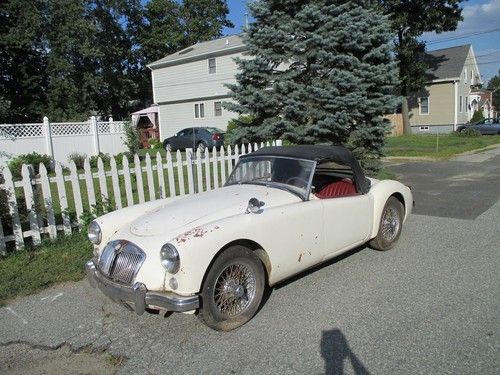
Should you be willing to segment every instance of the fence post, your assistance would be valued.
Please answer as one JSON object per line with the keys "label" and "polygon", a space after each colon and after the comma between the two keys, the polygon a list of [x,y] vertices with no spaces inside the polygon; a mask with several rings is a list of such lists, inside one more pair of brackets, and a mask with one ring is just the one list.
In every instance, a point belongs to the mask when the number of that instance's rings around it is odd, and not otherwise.
{"label": "fence post", "polygon": [[108,121],[109,123],[110,133],[116,133],[116,130],[113,123],[113,117],[111,116],[109,116]]}
{"label": "fence post", "polygon": [[46,141],[47,154],[51,157],[52,161],[53,163],[54,161],[54,154],[52,138],[51,125],[49,121],[48,117],[45,116],[43,119],[43,123]]}
{"label": "fence post", "polygon": [[94,155],[99,155],[100,151],[99,139],[98,126],[97,121],[95,116],[92,116],[90,120],[91,121],[91,125],[92,131],[94,135]]}

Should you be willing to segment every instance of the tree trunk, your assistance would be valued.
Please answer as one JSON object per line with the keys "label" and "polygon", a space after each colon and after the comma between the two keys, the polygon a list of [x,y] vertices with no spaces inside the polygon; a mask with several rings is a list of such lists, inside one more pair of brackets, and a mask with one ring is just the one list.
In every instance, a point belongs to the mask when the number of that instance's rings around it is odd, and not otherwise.
{"label": "tree trunk", "polygon": [[409,112],[408,101],[406,96],[403,96],[402,99],[401,108],[402,112],[403,128],[403,134],[408,135],[406,134],[411,134],[411,130]]}

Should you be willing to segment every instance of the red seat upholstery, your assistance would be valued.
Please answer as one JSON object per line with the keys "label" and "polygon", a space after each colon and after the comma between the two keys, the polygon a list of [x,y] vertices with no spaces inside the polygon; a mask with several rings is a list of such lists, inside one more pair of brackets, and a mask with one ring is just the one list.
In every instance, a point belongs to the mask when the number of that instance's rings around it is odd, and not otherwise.
{"label": "red seat upholstery", "polygon": [[346,178],[342,180],[328,184],[315,194],[316,196],[322,199],[343,196],[348,196],[357,194],[355,187],[352,181]]}

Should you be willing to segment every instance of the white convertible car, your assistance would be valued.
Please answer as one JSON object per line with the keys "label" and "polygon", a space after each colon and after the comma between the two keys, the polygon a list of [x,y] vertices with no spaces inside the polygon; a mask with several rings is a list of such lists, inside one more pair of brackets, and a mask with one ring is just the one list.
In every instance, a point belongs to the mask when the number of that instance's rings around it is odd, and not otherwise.
{"label": "white convertible car", "polygon": [[331,258],[366,243],[377,250],[387,250],[394,246],[400,235],[403,223],[411,212],[413,201],[411,190],[397,181],[366,178],[358,163],[346,148],[335,146],[290,146],[286,147],[267,147],[241,157],[223,188],[195,195],[163,199],[115,211],[93,220],[89,228],[89,239],[94,245],[94,258],[85,264],[90,283],[115,301],[126,304],[141,315],[147,310],[196,312],[207,325],[217,330],[231,330],[249,321],[258,310],[264,289]]}

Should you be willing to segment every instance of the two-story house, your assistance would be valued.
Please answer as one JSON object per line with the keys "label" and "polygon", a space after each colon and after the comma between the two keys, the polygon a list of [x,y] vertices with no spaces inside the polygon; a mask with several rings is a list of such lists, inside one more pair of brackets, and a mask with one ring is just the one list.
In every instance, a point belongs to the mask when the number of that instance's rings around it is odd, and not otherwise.
{"label": "two-story house", "polygon": [[[199,126],[215,127],[225,130],[230,119],[237,117],[235,113],[229,112],[222,107],[222,102],[231,100],[225,84],[234,83],[238,69],[233,57],[242,57],[247,49],[239,34],[197,44],[163,58],[148,65],[152,72],[153,99],[158,108],[159,133],[161,141],[186,127]],[[427,72],[428,82],[424,90],[409,96],[410,120],[413,132],[451,132],[460,124],[467,123],[473,115],[473,110],[483,103],[477,94],[477,86],[482,84],[478,67],[471,44],[427,52],[429,67]]]}
{"label": "two-story house", "polygon": [[148,65],[152,72],[153,100],[158,106],[158,116],[160,128],[160,139],[164,139],[184,128],[195,126],[206,126],[215,127],[225,130],[227,126],[228,120],[238,116],[222,108],[222,102],[230,100],[226,83],[236,83],[235,76],[238,69],[236,64],[233,60],[234,57],[242,57],[246,48],[239,35],[234,35],[215,40],[199,43],[154,62]]}
{"label": "two-story house", "polygon": [[427,72],[428,81],[425,89],[410,96],[409,100],[410,114],[410,121],[413,133],[426,132],[437,132],[444,133],[456,130],[458,124],[468,123],[473,114],[473,101],[477,99],[477,87],[482,84],[481,77],[472,46],[466,45],[442,49],[427,52],[426,57],[430,66]]}

